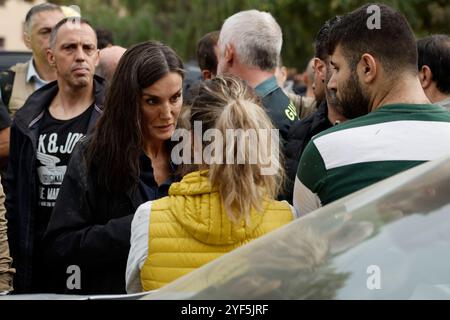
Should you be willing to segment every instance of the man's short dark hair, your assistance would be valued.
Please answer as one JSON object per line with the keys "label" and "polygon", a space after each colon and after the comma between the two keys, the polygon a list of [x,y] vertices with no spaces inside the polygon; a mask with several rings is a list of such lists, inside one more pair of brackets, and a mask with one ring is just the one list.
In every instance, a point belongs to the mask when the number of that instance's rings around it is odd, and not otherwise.
{"label": "man's short dark hair", "polygon": [[450,38],[448,35],[438,34],[422,38],[417,41],[418,53],[418,69],[420,70],[425,64],[430,68],[432,75],[432,80],[436,82],[436,85],[439,91],[446,94],[450,94]]}
{"label": "man's short dark hair", "polygon": [[57,23],[52,29],[50,39],[50,47],[53,48],[55,47],[57,34],[60,28],[67,23],[78,24],[86,24],[91,27],[95,34],[95,30],[92,25],[89,21],[83,18],[79,17],[66,17]]}
{"label": "man's short dark hair", "polygon": [[41,12],[52,11],[60,11],[62,14],[63,12],[60,6],[50,3],[41,3],[43,4],[38,4],[32,7],[27,13],[25,19],[25,25],[27,32],[31,26],[31,21],[33,16]]}
{"label": "man's short dark hair", "polygon": [[339,15],[334,17],[326,21],[322,27],[320,29],[315,38],[314,47],[315,45],[315,57],[316,57],[324,61],[329,57],[328,50],[328,41],[330,30],[339,20],[340,19]]}
{"label": "man's short dark hair", "polygon": [[96,33],[98,42],[98,49],[102,49],[107,47],[108,45],[112,45],[114,44],[114,40],[113,33],[109,30],[102,28],[97,28],[95,29]]}
{"label": "man's short dark hair", "polygon": [[352,70],[355,70],[357,64],[364,53],[370,54],[380,61],[384,69],[389,75],[393,75],[408,71],[409,73],[417,74],[417,53],[415,36],[407,20],[403,15],[387,5],[381,4],[375,4],[380,10],[380,28],[369,28],[368,21],[372,14],[368,12],[368,8],[373,4],[367,4],[344,16],[331,28],[328,43],[328,54],[332,55],[339,44],[343,53]]}
{"label": "man's short dark hair", "polygon": [[198,64],[201,70],[206,70],[210,71],[214,76],[217,72],[217,65],[218,63],[216,54],[214,48],[217,44],[220,33],[220,31],[215,31],[208,33],[201,38],[197,44],[197,58]]}

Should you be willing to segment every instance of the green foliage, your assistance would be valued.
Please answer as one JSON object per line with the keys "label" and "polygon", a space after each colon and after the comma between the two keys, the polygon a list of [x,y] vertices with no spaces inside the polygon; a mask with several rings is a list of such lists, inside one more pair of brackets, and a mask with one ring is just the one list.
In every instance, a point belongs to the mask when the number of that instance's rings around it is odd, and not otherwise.
{"label": "green foliage", "polygon": [[[113,31],[116,43],[126,47],[136,43],[151,39],[159,40],[174,48],[185,61],[195,59],[196,45],[199,38],[208,32],[220,29],[222,23],[229,16],[239,11],[253,8],[271,12],[277,20],[283,30],[284,45],[282,54],[285,65],[302,69],[313,54],[313,42],[316,33],[324,22],[335,15],[348,12],[368,2],[360,0],[202,0],[57,0],[53,2],[65,5],[75,4],[80,6],[83,16],[87,18],[96,26],[103,27]],[[381,2],[391,5],[401,11],[408,19],[417,35],[421,36],[432,33],[448,33],[450,28],[450,4],[448,0],[386,0]]]}

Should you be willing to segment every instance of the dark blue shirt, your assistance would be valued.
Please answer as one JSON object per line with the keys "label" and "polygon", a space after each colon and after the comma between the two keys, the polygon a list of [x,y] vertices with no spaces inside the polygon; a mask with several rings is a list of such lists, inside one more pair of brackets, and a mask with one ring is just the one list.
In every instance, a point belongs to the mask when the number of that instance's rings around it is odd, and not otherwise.
{"label": "dark blue shirt", "polygon": [[140,157],[140,166],[139,189],[141,194],[143,198],[147,201],[154,200],[167,196],[170,185],[178,180],[175,176],[174,173],[176,169],[175,165],[171,162],[169,162],[170,168],[172,173],[166,181],[164,181],[159,187],[155,180],[154,173],[151,161],[143,152]]}

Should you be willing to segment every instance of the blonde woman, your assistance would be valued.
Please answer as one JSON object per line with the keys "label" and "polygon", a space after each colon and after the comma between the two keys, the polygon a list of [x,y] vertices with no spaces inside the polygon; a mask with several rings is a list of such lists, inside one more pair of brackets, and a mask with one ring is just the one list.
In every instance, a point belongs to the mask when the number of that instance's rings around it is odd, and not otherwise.
{"label": "blonde woman", "polygon": [[[194,98],[190,111],[190,126],[194,141],[193,152],[204,156],[200,164],[185,166],[186,171],[181,182],[172,184],[169,190],[169,196],[155,201],[146,202],[137,209],[132,224],[131,245],[126,272],[127,292],[132,293],[157,289],[234,249],[293,220],[296,216],[294,210],[288,203],[274,200],[282,183],[282,169],[278,162],[278,148],[270,154],[263,142],[274,143],[271,139],[267,139],[267,132],[273,133],[273,125],[258,100],[241,80],[233,77],[226,76],[207,81],[199,88],[198,95]],[[252,153],[257,155],[256,159],[271,159],[276,169],[265,174],[262,161],[251,161]],[[247,141],[235,135],[226,140],[227,134],[239,131],[244,132],[254,132],[248,135],[253,141]],[[205,138],[209,133],[215,134],[215,139]],[[215,148],[209,159],[207,151]],[[219,143],[220,134],[223,138],[223,143]]]}

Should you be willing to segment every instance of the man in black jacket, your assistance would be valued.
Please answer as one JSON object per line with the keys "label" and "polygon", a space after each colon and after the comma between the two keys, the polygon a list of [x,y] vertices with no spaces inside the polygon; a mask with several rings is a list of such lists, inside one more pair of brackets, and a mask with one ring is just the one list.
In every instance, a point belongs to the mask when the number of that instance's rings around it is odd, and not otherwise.
{"label": "man in black jacket", "polygon": [[316,36],[314,66],[315,71],[313,88],[318,107],[317,111],[293,125],[289,130],[288,135],[285,154],[286,158],[286,198],[283,198],[292,204],[294,184],[299,162],[304,149],[313,136],[347,119],[339,114],[333,106],[333,100],[326,86],[331,76],[330,58],[327,52],[327,44],[329,31],[339,18],[335,17],[325,22]]}
{"label": "man in black jacket", "polygon": [[11,143],[9,163],[5,183],[9,241],[14,265],[17,270],[15,285],[16,293],[28,293],[58,291],[65,283],[52,284],[51,280],[55,278],[54,272],[45,261],[44,255],[45,249],[42,245],[42,238],[45,231],[63,179],[72,150],[79,139],[92,129],[102,111],[104,81],[100,78],[94,78],[94,72],[99,59],[99,55],[95,31],[85,19],[65,19],[60,21],[52,30],[49,49],[47,55],[50,65],[56,69],[57,80],[45,86],[30,96],[23,107],[16,113],[11,130]]}

